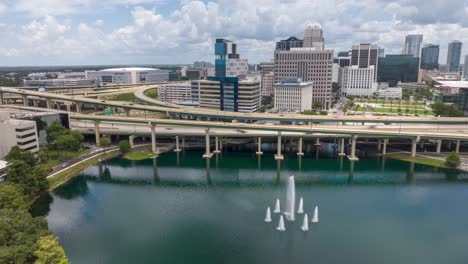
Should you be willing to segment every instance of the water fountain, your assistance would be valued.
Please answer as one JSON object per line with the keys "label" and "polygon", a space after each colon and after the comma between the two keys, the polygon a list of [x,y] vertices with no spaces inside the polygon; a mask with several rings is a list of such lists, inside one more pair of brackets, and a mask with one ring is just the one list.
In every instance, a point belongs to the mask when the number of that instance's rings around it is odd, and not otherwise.
{"label": "water fountain", "polygon": [[315,223],[319,222],[318,213],[318,206],[316,206],[314,211],[314,215],[312,221],[314,223]]}
{"label": "water fountain", "polygon": [[277,198],[275,206],[274,213],[279,213],[281,212],[280,207],[280,200],[278,199]]}
{"label": "water fountain", "polygon": [[303,223],[301,227],[302,231],[307,231],[309,230],[308,217],[307,213],[305,213]]}
{"label": "water fountain", "polygon": [[272,221],[271,216],[271,214],[270,207],[268,207],[266,212],[266,216],[264,221],[267,222],[267,223]]}
{"label": "water fountain", "polygon": [[283,216],[282,214],[280,217],[279,223],[277,229],[279,231],[285,231],[285,228]]}
{"label": "water fountain", "polygon": [[299,205],[297,213],[300,214],[304,213],[303,208],[303,199],[301,196],[299,203]]}
{"label": "water fountain", "polygon": [[285,213],[286,219],[290,221],[294,221],[295,219],[295,181],[294,176],[290,176],[288,181],[286,197],[286,209]]}

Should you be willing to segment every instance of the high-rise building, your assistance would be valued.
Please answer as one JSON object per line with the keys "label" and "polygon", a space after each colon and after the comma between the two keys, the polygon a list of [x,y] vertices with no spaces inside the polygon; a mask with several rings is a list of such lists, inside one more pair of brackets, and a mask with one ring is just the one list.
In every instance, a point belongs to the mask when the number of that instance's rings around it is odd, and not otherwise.
{"label": "high-rise building", "polygon": [[268,62],[261,62],[259,65],[260,70],[262,74],[265,73],[275,72],[274,71],[274,62],[272,61]]}
{"label": "high-rise building", "polygon": [[274,91],[273,90],[274,76],[274,72],[269,72],[267,73],[262,73],[261,80],[261,95],[264,96],[269,96],[273,95]]}
{"label": "high-rise building", "polygon": [[303,47],[308,48],[314,48],[318,50],[323,50],[324,48],[324,41],[323,32],[321,26],[317,24],[313,25],[307,25],[305,30],[304,37]]}
{"label": "high-rise building", "polygon": [[159,84],[157,89],[158,93],[158,99],[164,102],[180,103],[183,104],[187,103],[192,102],[191,87],[191,82],[180,82],[176,83]]}
{"label": "high-rise building", "polygon": [[447,63],[449,67],[449,72],[455,72],[459,71],[460,61],[461,56],[462,44],[460,41],[455,40],[455,41],[450,42],[448,46]]}
{"label": "high-rise building", "polygon": [[221,80],[215,77],[216,78],[208,78],[205,80],[195,80],[191,82],[191,87],[192,101],[198,101],[201,108],[215,109],[218,110],[236,112],[255,112],[259,110],[260,106],[260,84],[258,81],[248,80],[239,80],[235,77],[227,77]]}
{"label": "high-rise building", "polygon": [[334,59],[334,64],[338,64],[340,66],[338,67],[343,67],[350,66],[351,64],[351,59],[350,52],[339,52],[337,57],[335,58]]}
{"label": "high-rise building", "polygon": [[292,48],[298,48],[303,47],[303,40],[293,36],[289,38],[284,40],[280,40],[280,41],[276,43],[276,50],[289,50]]}
{"label": "high-rise building", "polygon": [[418,34],[416,35],[408,35],[406,36],[405,45],[403,50],[403,54],[410,55],[412,55],[414,57],[420,57],[421,47],[421,45],[423,41],[423,35]]}
{"label": "high-rise building", "polygon": [[374,80],[378,79],[377,78],[378,70],[378,66],[379,56],[378,58],[379,49],[377,45],[365,44],[358,45],[353,45],[351,53],[351,66],[357,66],[360,68],[369,68],[370,66],[374,66]]}
{"label": "high-rise building", "polygon": [[309,82],[302,82],[299,80],[287,80],[284,82],[278,83],[273,85],[274,91],[274,108],[280,111],[297,111],[301,112],[312,109],[313,93],[313,83]]}
{"label": "high-rise building", "polygon": [[248,72],[248,63],[246,59],[240,59],[240,55],[238,53],[237,44],[236,44],[229,40],[223,39],[216,39],[215,48],[215,57],[216,55],[215,64],[215,76],[219,78],[245,76]]}
{"label": "high-rise building", "polygon": [[438,70],[439,66],[439,52],[440,48],[439,45],[430,44],[426,44],[422,49],[421,56],[421,69],[428,70]]}
{"label": "high-rise building", "polygon": [[464,65],[464,71],[463,78],[468,80],[468,55],[465,56]]}
{"label": "high-rise building", "polygon": [[346,97],[351,95],[356,96],[372,96],[376,92],[377,88],[377,84],[374,79],[375,73],[375,66],[370,66],[366,68],[360,68],[357,66],[351,66],[349,67],[340,68],[339,81],[341,87],[341,91]]}
{"label": "high-rise building", "polygon": [[414,57],[411,55],[386,55],[385,58],[381,58],[379,61],[378,82],[388,82],[390,87],[396,87],[399,82],[418,82],[419,66],[419,58]]}

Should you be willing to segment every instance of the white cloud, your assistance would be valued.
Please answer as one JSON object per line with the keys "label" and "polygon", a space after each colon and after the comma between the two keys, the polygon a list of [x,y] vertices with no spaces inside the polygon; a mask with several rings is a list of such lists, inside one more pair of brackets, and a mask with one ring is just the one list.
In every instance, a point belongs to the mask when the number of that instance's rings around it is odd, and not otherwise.
{"label": "white cloud", "polygon": [[[189,63],[195,60],[213,60],[213,40],[218,37],[230,38],[239,43],[241,55],[253,62],[272,59],[275,41],[292,35],[302,37],[304,28],[307,23],[318,22],[323,26],[327,47],[338,50],[347,50],[354,44],[362,42],[372,42],[384,47],[388,53],[401,51],[406,33],[423,33],[426,42],[440,43],[443,57],[448,42],[453,39],[459,39],[466,43],[464,51],[468,51],[468,28],[466,16],[468,9],[464,1],[453,0],[453,6],[463,6],[449,19],[434,16],[435,11],[426,9],[432,6],[445,10],[437,0],[412,0],[391,1],[385,0],[255,0],[233,0],[205,1],[183,0],[181,6],[168,13],[160,13],[157,4],[163,1],[143,0],[92,0],[42,0],[34,1],[18,0],[16,7],[42,17],[20,27],[10,26],[0,27],[0,32],[18,40],[19,45],[10,45],[0,44],[1,49],[14,49],[19,52],[9,52],[10,56],[6,61],[11,63],[15,55],[19,61],[39,55],[78,63],[84,60],[93,63]],[[106,19],[106,32],[102,27],[104,20],[79,21],[79,16],[71,16],[75,23],[67,20],[56,18],[60,15],[79,12],[102,3],[131,6],[128,12],[132,22],[108,31],[114,22]],[[57,8],[53,11],[56,15],[45,13],[46,8],[57,3]],[[132,6],[132,4],[153,3],[149,6]],[[34,12],[31,6],[40,7]],[[0,53],[0,61],[5,54]]]}

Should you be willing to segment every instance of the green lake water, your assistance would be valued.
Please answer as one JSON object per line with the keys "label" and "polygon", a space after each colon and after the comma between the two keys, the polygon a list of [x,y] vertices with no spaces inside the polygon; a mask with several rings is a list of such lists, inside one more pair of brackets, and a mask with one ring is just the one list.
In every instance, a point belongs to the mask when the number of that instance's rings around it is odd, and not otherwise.
{"label": "green lake water", "polygon": [[[294,155],[287,155],[282,163],[275,161],[272,153],[267,153],[260,159],[253,153],[225,153],[208,161],[202,158],[200,152],[186,152],[181,154],[169,153],[160,156],[157,160],[131,161],[117,158],[99,166],[92,167],[36,204],[34,210],[47,216],[50,228],[59,238],[72,264],[113,263],[243,263],[378,263],[382,264],[407,263],[468,263],[468,174],[382,158],[365,158],[353,163],[346,159],[306,156],[300,160]],[[320,223],[311,223],[309,232],[301,232],[302,215],[296,215],[296,222],[286,222],[286,232],[276,232],[279,216],[273,213],[273,222],[265,224],[264,219],[267,206],[273,207],[278,197],[284,205],[287,179],[291,175],[295,175],[297,199],[303,197],[305,210],[311,218],[314,206],[319,206]]]}

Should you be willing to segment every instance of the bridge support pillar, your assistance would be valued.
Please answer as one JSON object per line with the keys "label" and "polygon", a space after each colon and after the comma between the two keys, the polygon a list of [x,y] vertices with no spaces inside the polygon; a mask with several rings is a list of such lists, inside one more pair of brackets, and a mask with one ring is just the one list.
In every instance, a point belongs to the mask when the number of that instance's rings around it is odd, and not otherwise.
{"label": "bridge support pillar", "polygon": [[155,154],[157,156],[159,154],[157,150],[156,133],[156,126],[155,124],[151,124],[151,138],[152,150],[153,154]]}
{"label": "bridge support pillar", "polygon": [[216,135],[215,140],[215,149],[214,153],[216,154],[220,154],[221,152],[219,146],[219,139]]}
{"label": "bridge support pillar", "polygon": [[130,116],[130,109],[128,108],[124,108],[125,116],[128,117]]}
{"label": "bridge support pillar", "polygon": [[135,135],[130,135],[129,138],[129,142],[131,150],[132,149],[134,148],[134,143]]}
{"label": "bridge support pillar", "polygon": [[99,121],[94,121],[95,129],[95,134],[96,146],[100,146],[100,136]]}
{"label": "bridge support pillar", "polygon": [[281,152],[282,145],[281,140],[281,131],[278,131],[277,144],[277,154],[275,156],[275,160],[284,160],[284,157]]}
{"label": "bridge support pillar", "polygon": [[185,149],[185,137],[182,137],[182,149]]}
{"label": "bridge support pillar", "polygon": [[382,152],[383,155],[386,155],[387,145],[389,140],[388,139],[384,139],[383,143]]}
{"label": "bridge support pillar", "polygon": [[38,100],[34,99],[33,100],[33,105],[34,107],[38,107]]}
{"label": "bridge support pillar", "polygon": [[179,136],[177,136],[175,137],[176,145],[176,149],[175,147],[174,152],[181,152],[181,149],[179,147]]}
{"label": "bridge support pillar", "polygon": [[417,143],[417,139],[412,139],[411,154],[411,158],[415,158],[416,156]]}
{"label": "bridge support pillar", "polygon": [[23,104],[26,108],[28,105],[28,99],[27,95],[22,95],[23,103]]}
{"label": "bridge support pillar", "polygon": [[46,108],[48,109],[52,109],[53,107],[52,108],[52,103],[50,99],[46,99]]}
{"label": "bridge support pillar", "polygon": [[318,137],[317,136],[315,146],[320,146],[320,138]]}
{"label": "bridge support pillar", "polygon": [[356,146],[357,136],[352,136],[351,141],[351,153],[349,157],[348,155],[348,159],[352,161],[356,161],[359,160],[356,156],[355,154],[356,150]]}
{"label": "bridge support pillar", "polygon": [[205,138],[205,155],[204,153],[203,158],[205,158],[210,159],[213,155],[210,151],[210,135],[209,133],[210,129],[208,128],[206,129]]}
{"label": "bridge support pillar", "polygon": [[263,154],[261,147],[261,143],[262,145],[261,141],[261,137],[258,137],[257,142],[257,150],[256,155],[263,155]]}
{"label": "bridge support pillar", "polygon": [[71,104],[70,103],[66,103],[66,106],[67,112],[71,112]]}
{"label": "bridge support pillar", "polygon": [[437,153],[441,153],[442,140],[438,140],[437,143],[437,147],[436,151]]}
{"label": "bridge support pillar", "polygon": [[345,151],[345,140],[343,137],[340,141],[340,153],[337,155],[342,156],[346,156]]}
{"label": "bridge support pillar", "polygon": [[0,89],[0,105],[4,104],[3,103],[3,98],[4,100],[3,96],[3,93]]}
{"label": "bridge support pillar", "polygon": [[423,150],[424,150],[424,142],[421,138],[419,143],[420,145],[420,149]]}
{"label": "bridge support pillar", "polygon": [[380,151],[382,146],[382,143],[380,139],[378,139],[377,142],[377,147],[378,151]]}
{"label": "bridge support pillar", "polygon": [[303,144],[303,138],[299,138],[298,147],[298,151],[297,155],[300,156],[304,156],[304,154],[302,150]]}
{"label": "bridge support pillar", "polygon": [[455,152],[458,154],[460,151],[460,147],[461,141],[459,140],[456,141],[456,145]]}
{"label": "bridge support pillar", "polygon": [[76,111],[77,113],[81,113],[82,104],[78,102],[75,103],[76,109]]}

